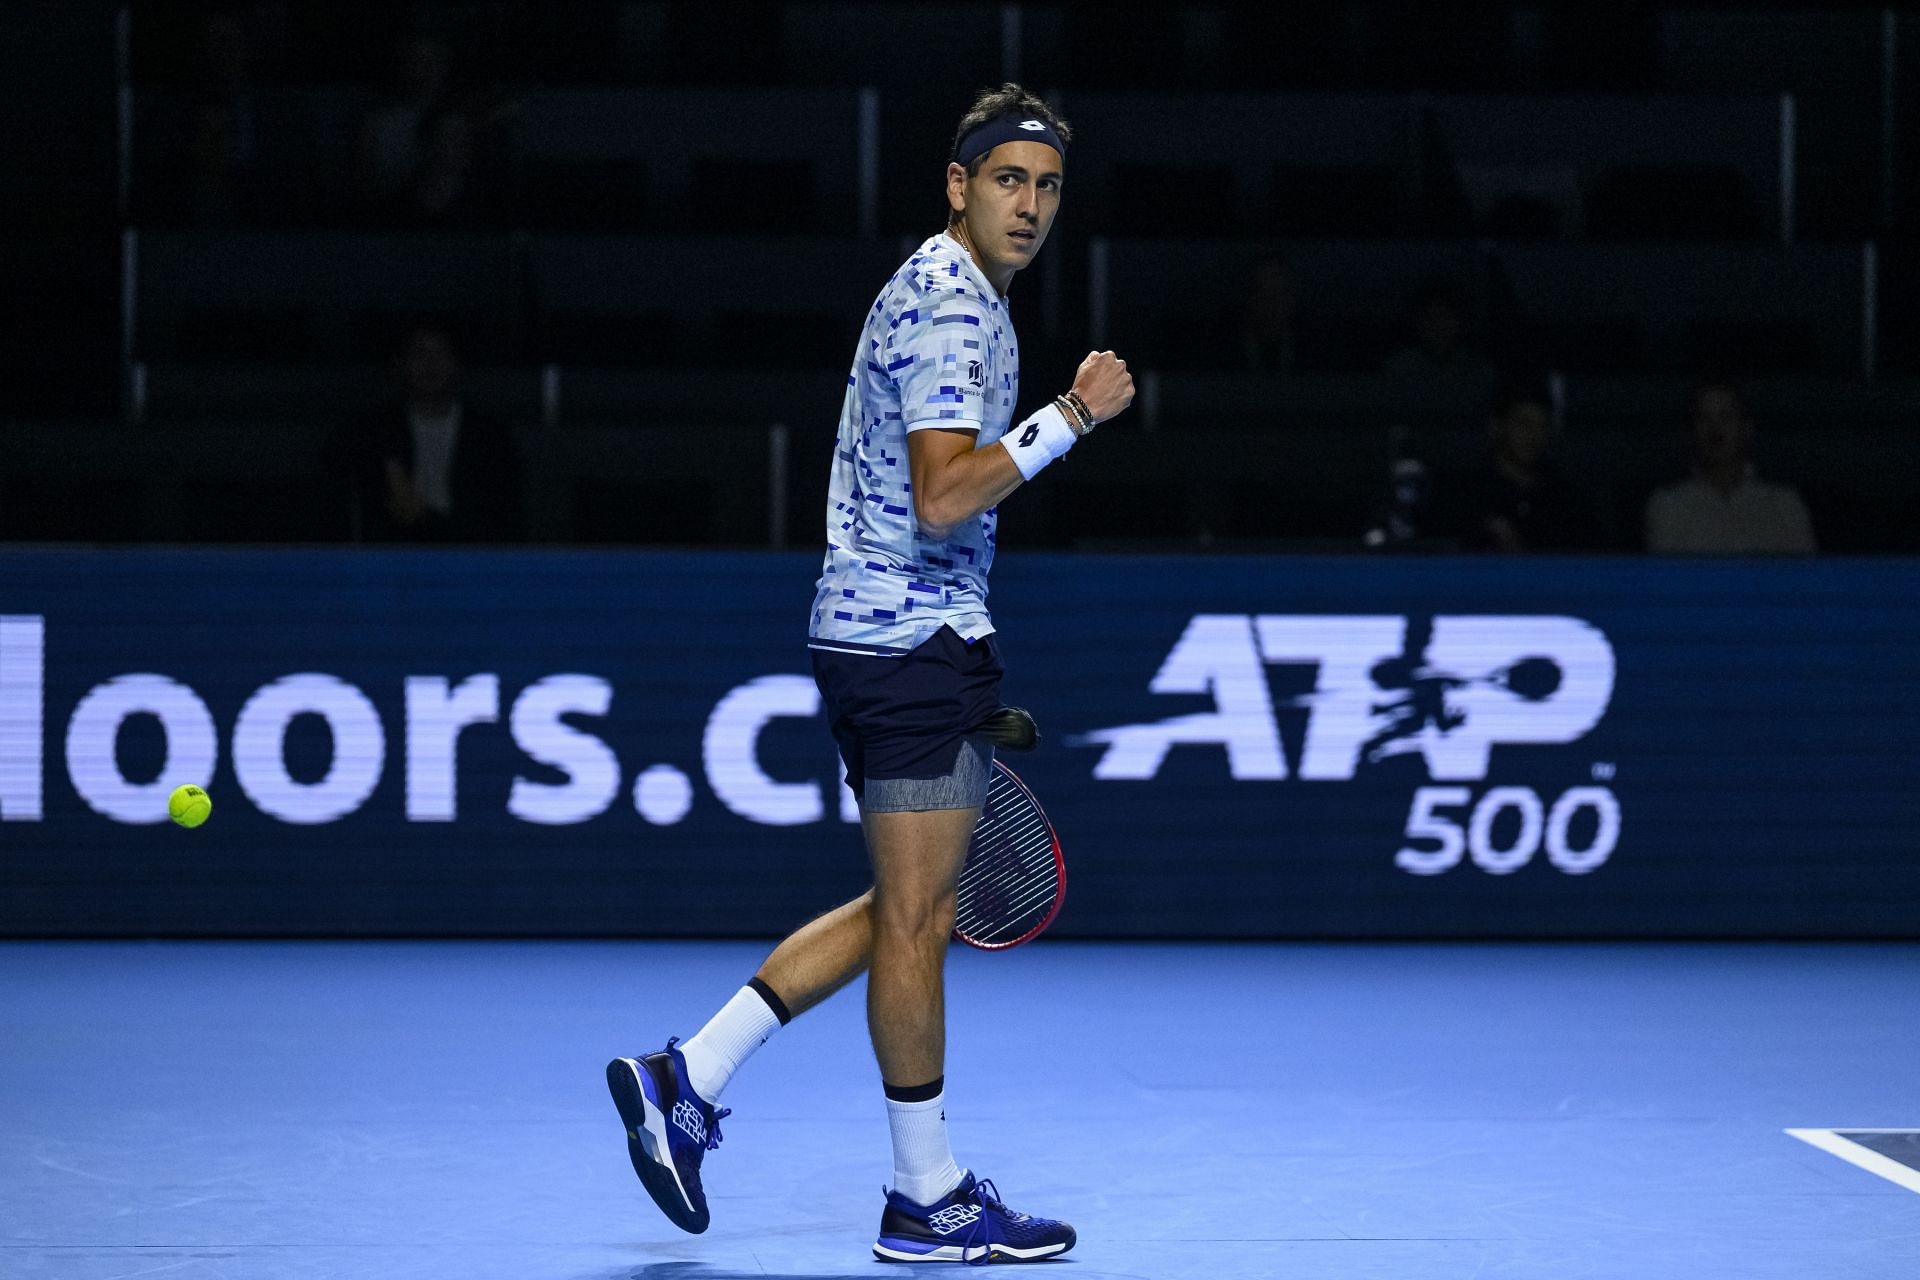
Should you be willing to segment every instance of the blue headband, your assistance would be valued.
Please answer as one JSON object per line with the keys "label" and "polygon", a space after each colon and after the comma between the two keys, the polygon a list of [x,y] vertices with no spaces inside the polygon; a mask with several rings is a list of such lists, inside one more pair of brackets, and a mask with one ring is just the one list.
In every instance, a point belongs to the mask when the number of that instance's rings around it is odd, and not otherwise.
{"label": "blue headband", "polygon": [[1048,123],[1038,117],[1007,115],[994,118],[978,126],[964,136],[957,147],[954,162],[970,169],[975,161],[1003,143],[1021,141],[1039,142],[1056,150],[1064,160],[1066,146]]}

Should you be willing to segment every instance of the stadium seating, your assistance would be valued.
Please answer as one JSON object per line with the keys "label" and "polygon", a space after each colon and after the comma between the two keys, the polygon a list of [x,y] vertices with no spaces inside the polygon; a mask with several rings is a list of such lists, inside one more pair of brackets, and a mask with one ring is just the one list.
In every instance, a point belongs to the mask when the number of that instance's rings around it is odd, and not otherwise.
{"label": "stadium seating", "polygon": [[[1056,544],[1349,540],[1358,531],[1396,446],[1466,457],[1478,448],[1495,373],[1558,374],[1569,450],[1627,523],[1647,487],[1677,464],[1679,403],[1690,375],[1707,368],[1748,377],[1767,450],[1835,508],[1885,485],[1860,470],[1874,431],[1911,427],[1913,386],[1865,381],[1880,365],[1868,230],[1875,204],[1880,20],[1872,13],[1663,10],[1648,21],[1645,78],[1596,70],[1543,94],[1560,64],[1515,62],[1502,22],[1410,16],[1389,29],[1298,15],[1287,50],[1238,47],[1259,22],[1209,5],[1095,39],[1074,32],[1085,7],[930,0],[890,7],[888,23],[848,0],[812,0],[743,13],[756,53],[725,78],[711,72],[728,34],[682,4],[629,3],[571,35],[513,18],[500,31],[477,177],[487,196],[438,229],[383,227],[345,191],[373,83],[345,74],[351,41],[280,65],[244,101],[252,157],[243,226],[197,225],[177,186],[180,149],[201,94],[178,77],[142,85],[133,102],[130,417],[221,449],[231,428],[283,444],[262,477],[302,465],[326,427],[370,412],[389,395],[392,341],[412,317],[450,321],[466,355],[469,400],[524,432],[534,537],[553,540],[763,542],[783,474],[789,535],[811,539],[811,508],[861,315],[905,250],[938,224],[941,162],[956,103],[1020,63],[1076,124],[1066,217],[1016,302],[1032,380],[1091,346],[1117,347],[1143,376],[1139,407],[1113,428],[1128,445],[1081,451],[1053,482],[1057,500],[1015,514],[1025,536]],[[1380,368],[1409,339],[1416,298],[1442,285],[1456,298],[1484,367],[1455,379],[1385,378]],[[1289,373],[1252,373],[1241,345],[1242,309],[1260,262],[1283,261],[1297,299]],[[188,515],[137,477],[122,511],[165,536],[266,537],[219,496],[217,468],[205,514]],[[690,432],[725,441],[748,470],[737,487],[660,447]],[[1241,459],[1226,480],[1190,462],[1194,438]],[[931,66],[920,55],[929,29],[977,32]],[[323,536],[337,515],[288,500],[303,536]],[[769,459],[772,424],[790,428],[785,472]],[[1839,459],[1808,444],[1824,437],[1857,451]],[[1267,91],[1276,78],[1327,92]]]}
{"label": "stadium seating", "polygon": [[677,235],[808,232],[842,236],[859,233],[870,213],[861,208],[863,160],[859,94],[843,90],[544,88],[523,95],[511,124],[517,175],[515,210],[522,225],[658,231]]}
{"label": "stadium seating", "polygon": [[514,290],[513,241],[508,235],[411,232],[257,231],[148,231],[137,240],[135,350],[138,355],[194,359],[237,357],[272,359],[378,357],[390,351],[399,326],[409,316],[429,314],[458,319],[463,341],[476,360],[496,357],[511,350],[518,315]]}

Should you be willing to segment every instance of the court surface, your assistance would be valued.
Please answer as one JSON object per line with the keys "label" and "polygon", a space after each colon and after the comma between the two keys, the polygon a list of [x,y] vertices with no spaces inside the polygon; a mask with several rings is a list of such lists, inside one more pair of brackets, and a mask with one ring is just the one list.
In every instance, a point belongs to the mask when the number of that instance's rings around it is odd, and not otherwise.
{"label": "court surface", "polygon": [[[1787,1127],[1886,1129],[1920,1121],[1920,947],[1848,945],[1098,945],[1043,942],[1007,956],[956,951],[950,971],[949,1120],[959,1160],[994,1178],[1010,1203],[1074,1221],[1081,1246],[1038,1272],[1072,1280],[1205,1278],[1882,1278],[1920,1276],[1920,1194],[1786,1134]],[[867,1254],[891,1166],[859,985],[780,1032],[729,1090],[725,1145],[707,1157],[714,1227],[701,1238],[676,1232],[643,1196],[603,1083],[604,1060],[688,1034],[749,975],[765,948],[757,943],[0,944],[0,1276],[15,1277],[460,1277],[464,1280],[700,1280],[901,1275]]]}

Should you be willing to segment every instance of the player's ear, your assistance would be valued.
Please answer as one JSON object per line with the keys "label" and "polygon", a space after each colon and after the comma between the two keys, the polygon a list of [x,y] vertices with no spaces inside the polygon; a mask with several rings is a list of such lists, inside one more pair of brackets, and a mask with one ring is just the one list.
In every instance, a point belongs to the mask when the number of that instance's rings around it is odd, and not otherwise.
{"label": "player's ear", "polygon": [[956,214],[964,213],[966,205],[965,196],[966,192],[967,172],[965,168],[956,162],[950,162],[947,172],[947,194],[950,210]]}

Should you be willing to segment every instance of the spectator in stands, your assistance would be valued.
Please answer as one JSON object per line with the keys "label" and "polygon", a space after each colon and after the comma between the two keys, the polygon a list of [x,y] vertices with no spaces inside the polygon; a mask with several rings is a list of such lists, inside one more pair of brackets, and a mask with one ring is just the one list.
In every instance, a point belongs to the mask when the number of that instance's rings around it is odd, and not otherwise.
{"label": "spectator in stands", "polygon": [[1490,424],[1491,454],[1479,468],[1458,477],[1439,495],[1442,520],[1465,549],[1510,553],[1592,550],[1607,542],[1595,503],[1547,457],[1553,431],[1551,403],[1543,388],[1519,383],[1503,390],[1496,398]]}
{"label": "spectator in stands", "polygon": [[1467,344],[1467,310],[1459,288],[1451,281],[1435,280],[1427,282],[1416,295],[1412,321],[1413,341],[1391,355],[1382,372],[1392,378],[1450,385],[1471,389],[1484,396],[1492,387],[1495,379],[1491,364]]}
{"label": "spectator in stands", "polygon": [[1297,296],[1294,277],[1287,262],[1280,255],[1268,255],[1257,264],[1242,309],[1238,336],[1245,368],[1254,373],[1284,374],[1293,372],[1296,366],[1296,330]]}
{"label": "spectator in stands", "polygon": [[520,540],[525,536],[520,497],[521,464],[509,429],[467,408],[460,393],[461,364],[451,333],[435,324],[419,324],[407,331],[394,367],[403,398],[366,426],[355,453],[363,468],[359,478],[366,532],[373,540],[488,542]]}
{"label": "spectator in stands", "polygon": [[493,108],[484,92],[458,90],[454,86],[451,55],[446,42],[428,35],[404,38],[396,48],[393,75],[384,97],[360,120],[357,148],[357,200],[365,210],[390,222],[439,224],[460,220],[475,212],[478,195],[475,168]]}
{"label": "spectator in stands", "polygon": [[1738,389],[1722,381],[1705,381],[1695,388],[1690,401],[1695,465],[1690,478],[1659,489],[1649,499],[1646,510],[1646,539],[1649,552],[1671,554],[1718,554],[1741,553],[1814,554],[1816,547],[1810,516],[1800,496],[1791,486],[1759,480],[1750,456],[1755,430]]}

